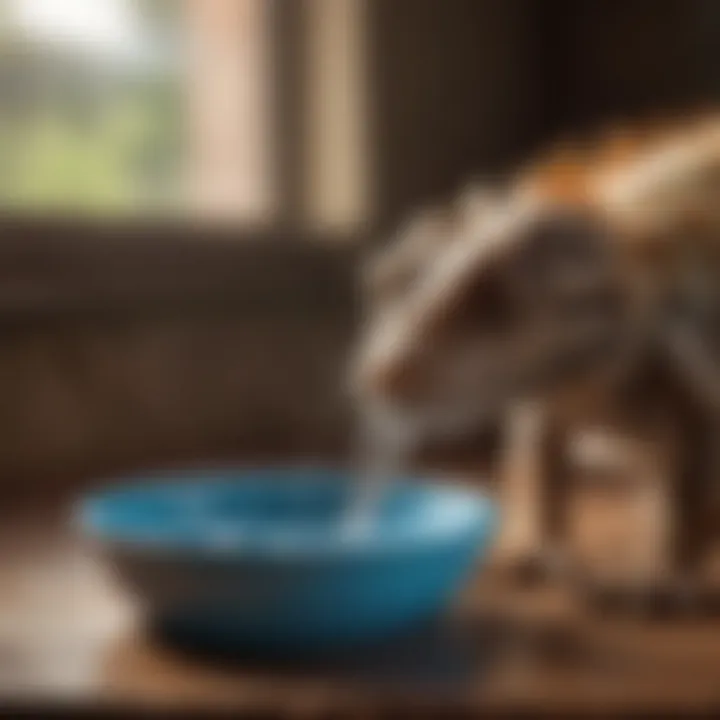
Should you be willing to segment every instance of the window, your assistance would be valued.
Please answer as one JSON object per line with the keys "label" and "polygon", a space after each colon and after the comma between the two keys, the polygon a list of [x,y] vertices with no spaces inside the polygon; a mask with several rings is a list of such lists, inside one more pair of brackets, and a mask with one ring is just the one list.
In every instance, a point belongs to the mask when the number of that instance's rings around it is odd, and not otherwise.
{"label": "window", "polygon": [[[369,213],[367,131],[362,52],[363,0],[162,0],[0,0],[0,208],[19,212],[115,215],[195,215],[207,218],[256,223],[280,221],[345,229],[366,219]],[[288,27],[287,14],[293,15],[289,36],[279,31]],[[281,44],[290,38],[294,56]]]}
{"label": "window", "polygon": [[121,0],[3,0],[0,41],[0,157],[5,168],[0,173],[0,200],[5,207],[39,211],[88,212],[164,211],[177,206],[181,201],[182,121],[182,86],[177,42],[178,20],[176,5],[166,2],[129,3]]}

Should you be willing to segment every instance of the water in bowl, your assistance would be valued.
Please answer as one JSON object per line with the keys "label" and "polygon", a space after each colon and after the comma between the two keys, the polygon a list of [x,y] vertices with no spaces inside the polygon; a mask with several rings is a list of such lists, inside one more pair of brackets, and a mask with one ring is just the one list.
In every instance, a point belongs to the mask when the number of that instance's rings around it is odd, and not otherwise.
{"label": "water in bowl", "polygon": [[381,408],[373,407],[367,408],[362,416],[358,444],[359,448],[356,478],[350,500],[343,514],[341,525],[343,538],[352,539],[367,535],[373,528],[374,520],[378,517],[386,491],[392,479],[405,469],[405,462],[412,445],[414,434],[412,425]]}

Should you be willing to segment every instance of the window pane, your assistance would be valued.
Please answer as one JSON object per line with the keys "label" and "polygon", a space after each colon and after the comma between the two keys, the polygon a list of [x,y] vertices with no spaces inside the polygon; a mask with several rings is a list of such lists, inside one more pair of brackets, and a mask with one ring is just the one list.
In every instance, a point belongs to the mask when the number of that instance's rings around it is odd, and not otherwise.
{"label": "window pane", "polygon": [[0,201],[5,207],[112,212],[142,209],[163,210],[175,206],[181,199],[182,127],[182,83],[178,56],[179,4],[170,0],[2,0],[0,20],[0,163]]}
{"label": "window pane", "polygon": [[0,0],[0,208],[38,211],[127,214],[207,213],[257,220],[269,207],[270,144],[266,104],[268,99],[264,41],[266,0]]}

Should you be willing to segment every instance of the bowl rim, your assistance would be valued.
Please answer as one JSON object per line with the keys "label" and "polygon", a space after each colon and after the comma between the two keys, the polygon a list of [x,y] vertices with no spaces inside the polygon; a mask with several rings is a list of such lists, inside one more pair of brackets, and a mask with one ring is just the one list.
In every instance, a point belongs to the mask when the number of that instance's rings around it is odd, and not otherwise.
{"label": "bowl rim", "polygon": [[294,475],[306,475],[310,484],[322,487],[328,483],[349,482],[352,470],[338,465],[301,464],[283,465],[256,466],[236,465],[178,468],[115,476],[113,480],[86,494],[74,503],[72,510],[72,524],[83,536],[108,550],[134,554],[193,559],[229,559],[285,561],[333,559],[415,552],[422,549],[471,540],[477,544],[484,544],[495,535],[499,520],[497,504],[487,492],[448,480],[436,481],[428,474],[402,474],[392,481],[395,487],[406,487],[422,492],[438,493],[464,507],[459,522],[439,524],[431,528],[414,525],[411,532],[386,535],[372,532],[343,536],[340,542],[327,542],[327,534],[316,538],[293,535],[283,539],[263,534],[223,543],[196,540],[192,542],[159,536],[151,538],[134,536],[133,531],[121,532],[103,527],[102,508],[115,497],[122,497],[129,493],[165,487],[170,492],[203,485],[209,489],[239,482],[257,483],[265,475],[265,479],[278,484],[285,482]]}

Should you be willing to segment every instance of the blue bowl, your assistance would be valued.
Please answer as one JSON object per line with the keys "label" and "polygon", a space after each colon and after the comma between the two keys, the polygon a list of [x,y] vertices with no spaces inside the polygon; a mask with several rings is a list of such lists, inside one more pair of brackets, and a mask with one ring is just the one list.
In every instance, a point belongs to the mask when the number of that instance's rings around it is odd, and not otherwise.
{"label": "blue bowl", "polygon": [[123,583],[143,601],[152,621],[174,637],[202,647],[230,650],[313,651],[378,640],[433,619],[444,610],[488,548],[496,527],[496,511],[488,498],[468,490],[409,479],[397,480],[389,487],[368,533],[344,535],[339,524],[354,487],[349,475],[340,471],[295,468],[177,473],[149,478],[131,478],[120,487],[93,495],[79,504],[79,523],[85,533],[98,540]]}

